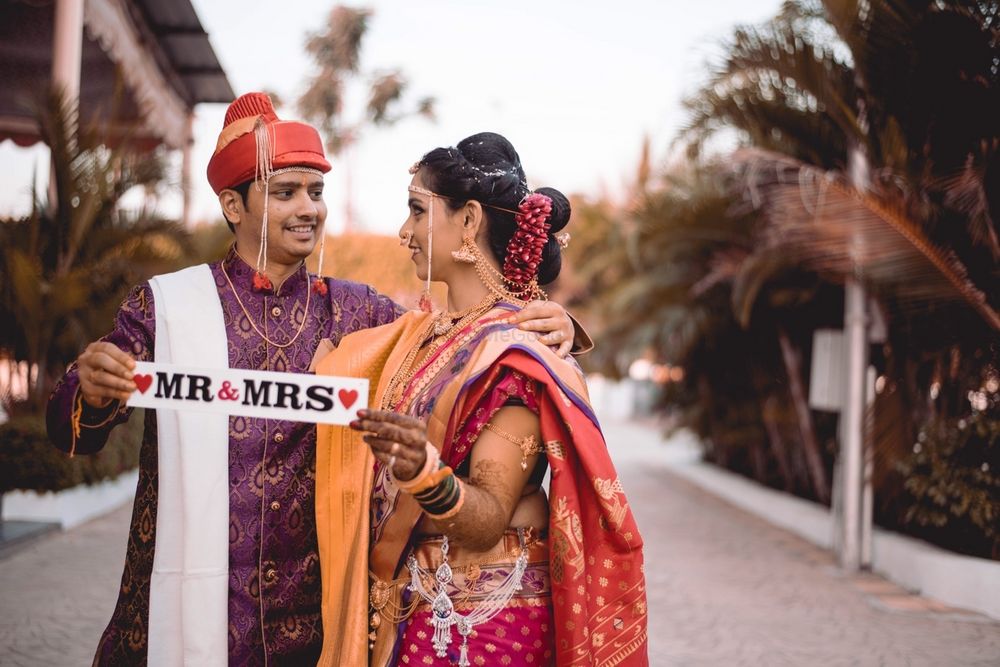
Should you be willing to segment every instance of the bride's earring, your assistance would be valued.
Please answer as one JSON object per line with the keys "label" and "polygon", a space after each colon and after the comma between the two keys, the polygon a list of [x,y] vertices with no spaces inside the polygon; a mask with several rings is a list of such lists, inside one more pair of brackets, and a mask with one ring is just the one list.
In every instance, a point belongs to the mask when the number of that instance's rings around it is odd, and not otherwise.
{"label": "bride's earring", "polygon": [[463,236],[463,242],[461,247],[451,253],[454,261],[460,263],[475,264],[477,260],[477,248],[474,241],[473,235],[467,230]]}
{"label": "bride's earring", "polygon": [[459,263],[475,264],[477,260],[476,249],[475,244],[469,240],[465,240],[461,248],[451,253],[454,260]]}

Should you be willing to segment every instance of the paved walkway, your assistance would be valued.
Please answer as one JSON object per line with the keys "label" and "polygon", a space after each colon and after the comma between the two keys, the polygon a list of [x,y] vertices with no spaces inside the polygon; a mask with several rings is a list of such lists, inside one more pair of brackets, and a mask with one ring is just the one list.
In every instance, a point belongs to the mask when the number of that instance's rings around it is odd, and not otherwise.
{"label": "paved walkway", "polygon": [[110,617],[116,601],[122,572],[131,507],[125,506],[105,516],[68,531],[41,538],[0,560],[0,665],[14,667],[84,667],[91,664],[99,637]]}
{"label": "paved walkway", "polygon": [[[846,577],[838,572],[829,554],[723,502],[669,473],[669,458],[685,455],[683,444],[675,441],[664,447],[651,429],[610,422],[604,425],[646,542],[646,573],[649,590],[651,664],[669,666],[882,666],[1000,666],[1000,623],[911,595],[876,576]],[[0,666],[89,666],[95,644],[114,606],[121,570],[130,509],[124,508],[74,530],[42,539],[0,560]]]}
{"label": "paved walkway", "polygon": [[664,446],[650,429],[610,422],[603,425],[644,538],[650,621],[650,656],[652,665],[677,666],[922,666],[947,667],[1000,665],[1000,624],[979,615],[955,610],[908,593],[877,576],[846,577],[839,572],[830,553],[728,504],[669,473],[669,460],[689,455],[680,438]]}

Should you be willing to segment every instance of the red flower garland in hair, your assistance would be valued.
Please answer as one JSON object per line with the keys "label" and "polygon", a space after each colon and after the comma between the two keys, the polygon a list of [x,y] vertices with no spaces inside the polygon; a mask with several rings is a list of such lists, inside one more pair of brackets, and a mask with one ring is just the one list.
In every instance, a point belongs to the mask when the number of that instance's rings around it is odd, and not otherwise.
{"label": "red flower garland in hair", "polygon": [[523,199],[518,206],[518,213],[514,216],[517,228],[508,245],[503,268],[503,276],[516,286],[527,287],[536,277],[541,261],[542,253],[548,239],[548,233],[550,226],[547,221],[552,211],[552,200],[543,194],[530,194]]}

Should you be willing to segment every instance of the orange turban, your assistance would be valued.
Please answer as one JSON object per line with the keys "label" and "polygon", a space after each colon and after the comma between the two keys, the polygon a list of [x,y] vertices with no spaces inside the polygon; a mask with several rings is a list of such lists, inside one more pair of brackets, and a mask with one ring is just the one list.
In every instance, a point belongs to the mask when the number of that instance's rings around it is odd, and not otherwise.
{"label": "orange turban", "polygon": [[332,167],[325,157],[323,144],[318,132],[310,125],[295,121],[282,121],[277,116],[267,94],[256,92],[243,95],[229,105],[215,151],[209,163],[207,173],[209,182],[216,194],[255,178],[266,178],[272,170],[298,166],[315,169],[326,174]]}

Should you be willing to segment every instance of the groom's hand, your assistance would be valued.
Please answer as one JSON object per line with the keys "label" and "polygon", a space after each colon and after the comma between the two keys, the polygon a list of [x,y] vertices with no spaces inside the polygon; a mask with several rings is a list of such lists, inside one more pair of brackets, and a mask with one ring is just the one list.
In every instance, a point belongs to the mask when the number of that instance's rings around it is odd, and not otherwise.
{"label": "groom's hand", "polygon": [[135,360],[128,354],[109,342],[99,341],[90,344],[77,360],[78,373],[81,394],[88,405],[97,408],[107,407],[114,399],[125,403],[136,388],[133,379]]}
{"label": "groom's hand", "polygon": [[565,358],[572,349],[575,329],[572,321],[565,309],[560,304],[550,301],[532,301],[514,316],[513,322],[522,330],[537,332],[541,334],[539,338],[541,342],[554,348],[558,357]]}

